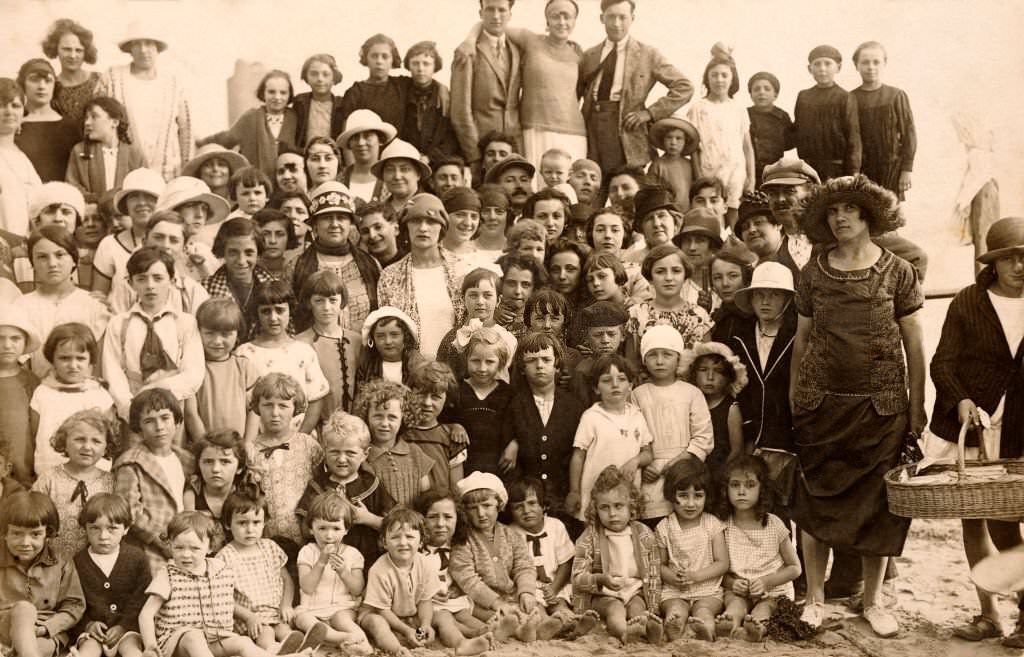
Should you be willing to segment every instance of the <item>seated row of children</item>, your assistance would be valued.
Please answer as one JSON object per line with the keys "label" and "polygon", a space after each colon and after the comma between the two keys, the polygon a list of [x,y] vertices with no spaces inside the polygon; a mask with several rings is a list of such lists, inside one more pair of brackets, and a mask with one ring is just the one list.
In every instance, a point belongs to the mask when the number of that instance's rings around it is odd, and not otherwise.
{"label": "seated row of children", "polygon": [[[376,648],[400,655],[437,639],[460,655],[477,654],[513,636],[522,641],[583,635],[603,620],[610,634],[624,644],[640,634],[653,643],[681,638],[688,625],[698,639],[714,640],[718,632],[760,642],[779,597],[793,598],[792,582],[801,572],[786,526],[768,511],[773,497],[765,463],[754,455],[729,461],[721,490],[716,490],[705,465],[693,457],[676,462],[665,475],[664,492],[673,509],[653,530],[637,520],[640,499],[633,475],[609,465],[595,479],[584,531],[574,545],[562,523],[546,513],[544,486],[537,478],[520,478],[508,490],[496,475],[476,471],[456,483],[453,493],[433,489],[416,496],[415,509],[396,505],[377,521],[382,555],[374,561],[347,540],[366,508],[337,489],[318,494],[303,512],[303,526],[310,539],[299,551],[294,572],[279,542],[268,537],[273,512],[258,486],[242,484],[224,500],[219,523],[228,540],[212,559],[216,524],[209,513],[189,510],[172,515],[164,531],[171,559],[154,567],[136,542],[139,514],[121,495],[98,493],[85,502],[75,524],[86,534],[86,545],[70,559],[57,554],[53,539],[62,532],[62,519],[53,500],[36,490],[9,495],[0,514],[3,537],[0,644],[12,647],[18,656],[52,655],[74,643],[80,655],[260,655],[309,652],[321,645],[341,645],[358,655]],[[331,420],[353,427],[355,418],[340,412]],[[507,504],[511,526],[497,520]],[[154,433],[147,431],[147,444],[154,448]]]}

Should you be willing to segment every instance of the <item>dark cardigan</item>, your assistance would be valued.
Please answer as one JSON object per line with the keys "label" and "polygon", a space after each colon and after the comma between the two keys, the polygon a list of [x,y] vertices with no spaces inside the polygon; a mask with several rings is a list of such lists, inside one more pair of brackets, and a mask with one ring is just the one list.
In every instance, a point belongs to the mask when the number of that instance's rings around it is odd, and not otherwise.
{"label": "dark cardigan", "polygon": [[[933,433],[949,441],[956,441],[960,426],[957,413],[958,402],[969,398],[988,413],[994,412],[1002,396],[1006,395],[1001,434],[1000,458],[1018,458],[1024,455],[1024,373],[1022,366],[1024,343],[1018,345],[1016,353],[1011,353],[1001,324],[985,288],[976,284],[960,290],[950,304],[936,351],[931,362],[931,374],[936,390],[936,398],[930,426]],[[977,446],[977,438],[973,433],[968,435],[969,444]]]}
{"label": "dark cardigan", "polygon": [[73,558],[87,603],[86,609],[79,626],[83,631],[88,623],[95,621],[104,622],[109,628],[118,625],[130,631],[138,631],[138,617],[146,598],[145,591],[151,580],[151,575],[148,558],[143,551],[123,541],[117,559],[109,577],[104,574],[88,555],[88,547],[82,550]]}
{"label": "dark cardigan", "polygon": [[794,451],[794,434],[791,410],[789,403],[789,389],[792,351],[797,321],[795,307],[791,304],[784,314],[783,320],[769,354],[767,366],[762,369],[758,355],[756,335],[757,319],[752,317],[735,325],[736,332],[726,343],[746,366],[749,382],[737,396],[743,419],[744,442],[750,445]]}
{"label": "dark cardigan", "polygon": [[[304,149],[307,139],[306,130],[307,132],[309,111],[312,101],[312,92],[306,92],[294,96],[291,102],[291,106],[294,110],[296,115],[295,145],[299,150]],[[344,130],[345,117],[342,108],[342,98],[332,94],[332,107],[330,129],[330,139],[336,139]]]}

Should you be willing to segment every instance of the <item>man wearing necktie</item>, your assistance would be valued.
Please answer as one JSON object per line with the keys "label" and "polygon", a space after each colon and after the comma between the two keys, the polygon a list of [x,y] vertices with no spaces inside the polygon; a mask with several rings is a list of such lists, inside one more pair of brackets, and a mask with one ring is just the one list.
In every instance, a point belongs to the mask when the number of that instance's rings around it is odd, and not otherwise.
{"label": "man wearing necktie", "polygon": [[[577,92],[583,100],[583,113],[588,135],[588,158],[596,161],[605,173],[625,166],[642,167],[650,162],[653,153],[646,134],[649,124],[670,115],[690,99],[694,90],[690,81],[656,49],[630,38],[628,33],[635,16],[635,0],[601,0],[601,20],[605,28],[606,40],[583,53]],[[645,102],[656,81],[667,87],[668,93],[647,108]],[[602,184],[601,202],[608,184]]]}
{"label": "man wearing necktie", "polygon": [[514,136],[516,149],[521,141],[519,110],[521,84],[520,67],[520,50],[505,37],[505,28],[516,0],[479,0],[482,29],[478,37],[467,39],[455,50],[452,67],[450,116],[463,155],[469,165],[475,168],[481,157],[478,145],[480,137],[494,131]]}

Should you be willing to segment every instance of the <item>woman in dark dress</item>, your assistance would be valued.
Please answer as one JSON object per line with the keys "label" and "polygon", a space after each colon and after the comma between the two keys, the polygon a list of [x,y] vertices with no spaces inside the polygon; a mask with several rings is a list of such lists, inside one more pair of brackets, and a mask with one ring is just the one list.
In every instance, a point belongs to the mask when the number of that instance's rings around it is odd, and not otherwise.
{"label": "woman in dark dress", "polygon": [[81,133],[81,126],[76,126],[52,108],[56,72],[46,59],[37,58],[24,62],[19,71],[17,81],[25,92],[25,116],[14,141],[30,160],[43,182],[64,181],[69,156]]}
{"label": "woman in dark dress", "polygon": [[95,71],[87,71],[82,64],[96,65],[98,55],[92,32],[72,19],[60,18],[52,24],[42,44],[43,52],[48,59],[58,59],[60,63],[60,72],[57,76],[52,105],[55,110],[76,127],[80,140],[85,105],[91,98],[101,95],[101,75]]}
{"label": "woman in dark dress", "polygon": [[404,77],[389,75],[390,71],[401,66],[401,58],[394,40],[384,34],[376,34],[368,39],[361,47],[359,53],[359,63],[368,68],[369,76],[365,81],[356,81],[345,93],[342,99],[342,113],[343,121],[347,121],[349,114],[358,109],[368,109],[373,111],[385,122],[397,127],[403,126],[406,103]]}
{"label": "woman in dark dress", "polygon": [[433,41],[424,41],[413,45],[404,56],[403,65],[411,73],[411,77],[398,79],[403,83],[407,106],[404,113],[405,119],[403,124],[398,126],[400,138],[411,143],[433,163],[458,153],[458,143],[449,117],[450,93],[448,88],[435,80],[433,76],[442,69],[442,60]]}
{"label": "woman in dark dress", "polygon": [[871,237],[899,228],[904,222],[894,194],[860,176],[835,178],[816,190],[799,222],[804,232],[820,248],[800,274],[796,295],[798,326],[793,351],[790,397],[796,434],[795,446],[803,476],[798,477],[791,513],[803,533],[803,552],[806,565],[807,601],[802,620],[819,627],[824,615],[824,579],[830,546],[861,556],[864,576],[864,617],[879,636],[892,637],[900,630],[896,619],[881,606],[881,587],[888,558],[901,554],[911,521],[889,513],[883,475],[897,465],[907,436],[919,436],[927,421],[924,406],[925,365],[919,312],[925,300],[916,272],[909,263],[871,242]]}

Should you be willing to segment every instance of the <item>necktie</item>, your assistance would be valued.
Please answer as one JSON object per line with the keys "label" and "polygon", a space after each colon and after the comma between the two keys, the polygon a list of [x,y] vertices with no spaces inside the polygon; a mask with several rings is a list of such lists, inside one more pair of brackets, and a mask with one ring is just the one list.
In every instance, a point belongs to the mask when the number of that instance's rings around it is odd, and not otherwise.
{"label": "necktie", "polygon": [[259,449],[265,458],[270,458],[276,450],[283,450],[285,451],[290,450],[289,442],[285,442],[280,444],[268,446],[264,446]]}
{"label": "necktie", "polygon": [[495,45],[495,55],[496,61],[499,66],[504,66],[504,44],[502,38],[497,38]]}
{"label": "necktie", "polygon": [[526,536],[527,541],[531,543],[533,556],[541,556],[541,540],[547,537],[546,532],[542,532],[536,535],[528,534]]}
{"label": "necktie", "polygon": [[88,500],[88,491],[84,481],[79,480],[70,499],[70,503],[74,503],[76,499],[80,497],[83,508]]}
{"label": "necktie", "polygon": [[447,570],[449,563],[449,548],[442,547],[434,548],[435,554],[439,555],[440,561],[440,570]]}
{"label": "necktie", "polygon": [[142,377],[145,382],[153,373],[165,369],[173,369],[174,364],[167,354],[158,335],[155,330],[154,324],[161,319],[163,315],[151,319],[143,314],[137,313],[134,314],[146,324],[147,330],[140,352],[139,360]]}
{"label": "necktie", "polygon": [[617,63],[617,59],[618,43],[612,45],[613,46],[610,52],[605,58],[601,65],[601,79],[598,86],[597,97],[597,101],[606,101],[610,100],[610,95]]}

